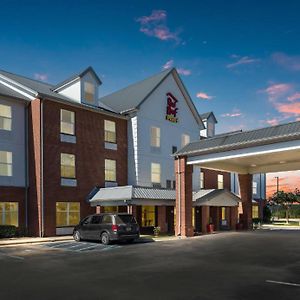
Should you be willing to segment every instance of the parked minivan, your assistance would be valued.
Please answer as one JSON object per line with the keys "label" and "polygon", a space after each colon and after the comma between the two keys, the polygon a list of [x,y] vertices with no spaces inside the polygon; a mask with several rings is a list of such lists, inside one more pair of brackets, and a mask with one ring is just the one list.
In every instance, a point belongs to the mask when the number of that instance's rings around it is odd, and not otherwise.
{"label": "parked minivan", "polygon": [[117,241],[124,240],[129,242],[133,242],[134,240],[139,238],[139,227],[134,216],[130,214],[126,213],[104,213],[100,214],[96,214],[85,217],[74,229],[73,233],[73,237],[75,241],[86,240],[100,240],[103,244],[107,245],[112,241]]}

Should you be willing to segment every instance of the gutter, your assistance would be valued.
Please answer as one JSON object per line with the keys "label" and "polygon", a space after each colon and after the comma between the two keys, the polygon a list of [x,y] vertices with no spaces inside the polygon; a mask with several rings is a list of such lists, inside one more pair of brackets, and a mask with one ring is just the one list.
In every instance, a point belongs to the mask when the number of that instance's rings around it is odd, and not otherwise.
{"label": "gutter", "polygon": [[41,188],[40,186],[41,200],[41,228],[40,237],[44,237],[44,192],[44,185],[43,187],[44,182],[43,178],[44,170],[44,149],[43,122],[43,99],[40,99],[41,102],[40,107],[40,132],[41,138],[40,157],[41,164],[40,171],[40,182]]}
{"label": "gutter", "polygon": [[[179,217],[178,219],[179,223],[178,221],[179,232],[176,234],[179,236],[181,236],[181,180],[180,165],[179,160],[178,161],[178,165],[177,169],[178,175],[178,204],[179,204],[178,211],[178,215]],[[177,160],[178,158],[179,159],[179,156],[177,156]]]}

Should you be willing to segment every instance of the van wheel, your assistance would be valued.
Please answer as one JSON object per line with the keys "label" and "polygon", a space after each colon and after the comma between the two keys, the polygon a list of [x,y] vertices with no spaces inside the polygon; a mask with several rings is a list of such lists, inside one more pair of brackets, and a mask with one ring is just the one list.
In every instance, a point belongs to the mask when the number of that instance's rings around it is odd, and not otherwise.
{"label": "van wheel", "polygon": [[101,234],[101,243],[105,245],[107,245],[111,242],[110,241],[108,233],[104,232]]}
{"label": "van wheel", "polygon": [[79,231],[76,230],[73,235],[73,239],[77,242],[81,241],[81,237]]}

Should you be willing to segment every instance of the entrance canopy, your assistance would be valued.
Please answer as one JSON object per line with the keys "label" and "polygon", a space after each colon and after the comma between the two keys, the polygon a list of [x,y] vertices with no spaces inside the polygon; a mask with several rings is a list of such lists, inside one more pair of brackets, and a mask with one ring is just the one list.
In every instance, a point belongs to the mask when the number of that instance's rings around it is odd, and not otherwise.
{"label": "entrance canopy", "polygon": [[250,174],[296,170],[300,170],[300,121],[243,132],[241,131],[217,135],[213,137],[190,143],[173,155],[178,157],[183,156],[187,156],[187,165],[199,165],[204,168],[223,171],[236,172],[240,174]]}

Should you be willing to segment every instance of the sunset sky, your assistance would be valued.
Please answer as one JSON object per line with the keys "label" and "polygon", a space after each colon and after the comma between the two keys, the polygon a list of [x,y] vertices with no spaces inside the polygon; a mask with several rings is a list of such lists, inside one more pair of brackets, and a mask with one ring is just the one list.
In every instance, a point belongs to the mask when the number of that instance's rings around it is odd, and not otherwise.
{"label": "sunset sky", "polygon": [[[263,1],[251,0],[151,1],[136,0],[128,1],[55,1],[29,1],[0,0],[0,68],[40,80],[57,83],[90,65],[96,70],[103,82],[100,92],[102,96],[169,67],[176,67],[182,78],[199,112],[214,111],[218,122],[217,133],[241,129],[246,130],[300,119],[300,24],[299,19],[300,1]],[[296,185],[300,174],[298,172],[291,175],[282,174],[282,187]],[[272,185],[273,175],[269,175],[268,185]]]}

